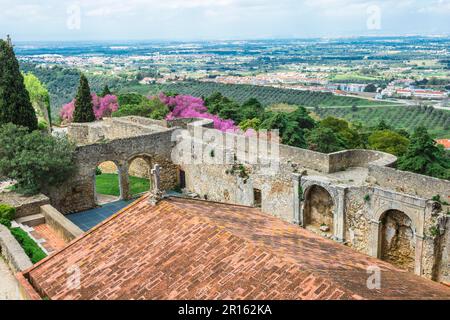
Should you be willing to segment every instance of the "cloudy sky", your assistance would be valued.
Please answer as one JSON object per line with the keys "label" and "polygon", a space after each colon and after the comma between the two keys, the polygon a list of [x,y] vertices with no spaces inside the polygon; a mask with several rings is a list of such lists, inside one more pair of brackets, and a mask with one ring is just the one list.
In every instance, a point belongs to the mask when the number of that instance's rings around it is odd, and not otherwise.
{"label": "cloudy sky", "polygon": [[353,36],[357,35],[440,34],[450,34],[450,0],[380,0],[376,1],[356,0],[77,0],[73,1],[59,0],[0,0],[0,38],[10,33],[16,41],[39,40],[160,40],[235,39],[288,38]]}

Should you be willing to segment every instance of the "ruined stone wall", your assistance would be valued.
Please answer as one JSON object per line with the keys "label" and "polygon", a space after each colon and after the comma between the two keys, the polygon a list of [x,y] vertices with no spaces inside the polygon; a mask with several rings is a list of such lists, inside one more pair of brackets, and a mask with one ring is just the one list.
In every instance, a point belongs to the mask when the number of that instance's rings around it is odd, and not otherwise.
{"label": "ruined stone wall", "polygon": [[347,245],[360,252],[368,254],[370,229],[369,228],[369,222],[371,218],[370,213],[370,203],[369,198],[371,195],[371,190],[366,187],[352,187],[347,189],[345,201],[345,239]]}
{"label": "ruined stone wall", "polygon": [[414,231],[411,219],[403,213],[395,210],[392,210],[385,213],[382,221],[381,242],[381,259],[391,263],[402,269],[406,270],[410,272],[414,272],[415,266],[415,259],[416,243]]}
{"label": "ruined stone wall", "polygon": [[305,205],[304,219],[304,223],[306,227],[310,226],[318,230],[323,226],[329,228],[329,232],[333,235],[334,215],[334,205],[333,200],[329,194],[326,190],[319,186],[313,186],[309,188]]}
{"label": "ruined stone wall", "polygon": [[389,167],[395,165],[397,159],[395,156],[385,153],[376,151],[368,150],[346,150],[327,155],[329,156],[329,172],[336,172],[344,170],[348,168],[355,167],[367,167],[368,165],[389,166]]}
{"label": "ruined stone wall", "polygon": [[438,179],[426,176],[385,167],[371,165],[369,168],[369,175],[375,179],[377,184],[385,188],[412,195],[416,195],[423,198],[430,199],[437,195],[440,195],[442,200],[447,201],[450,199],[450,181]]}
{"label": "ruined stone wall", "polygon": [[169,190],[177,186],[177,167],[171,162],[171,153],[173,145],[172,139],[172,130],[171,130],[139,136],[113,140],[108,142],[86,145],[77,147],[75,154],[75,162],[77,165],[77,171],[73,177],[57,188],[46,190],[52,201],[52,205],[60,211],[65,214],[72,212],[77,212],[90,209],[96,206],[95,191],[95,168],[103,162],[110,161],[114,162],[119,169],[119,174],[121,182],[122,197],[126,199],[130,197],[128,190],[128,168],[129,162],[137,156],[144,155],[150,158],[153,164],[159,163],[163,169],[162,176],[162,188]]}
{"label": "ruined stone wall", "polygon": [[121,118],[105,118],[104,120],[91,123],[73,123],[68,128],[68,135],[69,139],[79,145],[84,145],[130,137],[137,137],[157,132],[164,131],[166,124],[164,121],[160,121],[138,117],[125,117]]}
{"label": "ruined stone wall", "polygon": [[442,251],[441,256],[442,256],[438,269],[437,276],[437,280],[444,283],[450,284],[450,216],[447,221],[445,234],[442,237]]}
{"label": "ruined stone wall", "polygon": [[[287,146],[268,144],[268,154],[257,157],[257,163],[248,163],[254,147],[252,138],[217,131],[211,128],[213,124],[210,120],[179,119],[165,123],[173,129],[161,128],[162,122],[136,117],[130,117],[123,119],[106,121],[98,132],[98,124],[74,127],[71,135],[82,141],[99,141],[93,144],[77,147],[76,160],[79,166],[77,175],[52,193],[52,204],[64,213],[89,209],[95,206],[93,174],[96,166],[103,161],[112,161],[118,166],[121,179],[127,179],[129,168],[131,176],[148,172],[144,162],[137,161],[138,165],[129,167],[131,160],[140,155],[148,156],[152,165],[158,162],[162,167],[163,188],[169,190],[177,185],[178,169],[184,170],[186,175],[186,189],[208,200],[254,206],[254,189],[261,190],[262,211],[287,221],[298,223],[296,213],[304,203],[298,199],[299,190],[294,189],[293,174],[299,175],[302,182],[307,180],[307,187],[317,184],[325,187],[332,196],[334,204],[333,212],[335,239],[344,242],[356,250],[376,256],[381,239],[378,239],[378,222],[385,211],[400,210],[411,216],[418,239],[424,238],[421,262],[423,276],[448,279],[448,231],[440,238],[438,246],[435,238],[426,234],[436,222],[430,210],[425,211],[426,200],[439,193],[444,200],[450,195],[450,182],[402,172],[386,167],[395,164],[396,157],[383,153],[364,150],[351,150],[330,154],[324,154]],[[188,150],[195,150],[219,139],[235,142],[222,149],[214,148],[203,154],[207,159],[217,157],[220,153],[224,156],[217,164],[205,162],[194,155],[189,163],[180,163],[178,167],[172,163],[173,133],[180,127],[185,128],[192,134],[206,134],[206,141],[187,138],[179,140],[188,145]],[[358,182],[342,178],[346,173],[330,174],[353,167],[367,168],[372,179],[369,184],[364,182],[364,177]],[[262,163],[273,155],[280,160],[280,169],[270,176]],[[272,151],[274,146],[278,148],[279,153]],[[366,174],[367,170],[361,170],[362,174]],[[229,162],[223,165],[224,158]],[[394,224],[387,220],[388,225]],[[320,196],[316,202],[321,202]]]}

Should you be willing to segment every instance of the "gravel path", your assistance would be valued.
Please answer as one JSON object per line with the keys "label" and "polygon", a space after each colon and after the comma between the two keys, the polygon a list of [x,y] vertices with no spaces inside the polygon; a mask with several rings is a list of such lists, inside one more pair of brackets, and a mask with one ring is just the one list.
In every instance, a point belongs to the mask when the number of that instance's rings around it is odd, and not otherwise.
{"label": "gravel path", "polygon": [[0,255],[0,300],[21,300],[19,293],[18,284],[16,280],[3,258]]}

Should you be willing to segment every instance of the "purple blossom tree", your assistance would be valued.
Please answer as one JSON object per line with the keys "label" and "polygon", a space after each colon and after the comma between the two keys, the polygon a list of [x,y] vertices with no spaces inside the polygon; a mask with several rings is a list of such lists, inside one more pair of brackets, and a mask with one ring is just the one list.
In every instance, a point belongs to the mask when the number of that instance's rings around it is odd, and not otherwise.
{"label": "purple blossom tree", "polygon": [[234,132],[240,130],[235,124],[233,120],[228,120],[222,119],[216,115],[213,115],[207,112],[207,108],[204,102],[201,98],[195,97],[188,95],[178,95],[174,97],[170,97],[165,95],[166,94],[160,93],[159,98],[162,102],[168,106],[171,111],[171,113],[167,116],[166,120],[172,120],[180,118],[199,118],[212,120],[214,123],[214,128],[221,131],[232,131]]}
{"label": "purple blossom tree", "polygon": [[[93,109],[96,119],[100,120],[106,117],[111,117],[112,113],[118,110],[119,106],[117,97],[113,95],[107,95],[103,98],[98,96],[94,93],[91,94],[93,105]],[[73,121],[73,115],[75,108],[75,99],[69,103],[63,106],[60,112],[60,116],[62,120],[69,123]]]}

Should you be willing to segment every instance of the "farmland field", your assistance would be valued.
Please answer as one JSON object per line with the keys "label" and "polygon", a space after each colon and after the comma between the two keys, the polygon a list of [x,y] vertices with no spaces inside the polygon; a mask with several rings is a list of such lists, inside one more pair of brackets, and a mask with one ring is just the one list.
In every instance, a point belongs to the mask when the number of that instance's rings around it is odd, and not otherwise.
{"label": "farmland field", "polygon": [[314,111],[322,118],[329,116],[333,116],[345,119],[351,122],[360,122],[367,126],[376,126],[382,119],[388,124],[397,129],[403,128],[411,132],[416,127],[420,125],[424,125],[435,138],[450,138],[450,111],[439,110],[429,107],[415,107],[397,106],[394,107],[360,108],[354,111],[350,108],[321,108]]}
{"label": "farmland field", "polygon": [[331,93],[304,91],[261,86],[226,84],[207,82],[182,82],[160,85],[149,85],[131,86],[122,90],[127,92],[134,91],[144,94],[155,94],[161,91],[168,91],[180,94],[186,94],[201,97],[205,97],[209,96],[215,92],[220,92],[224,95],[240,103],[242,103],[251,98],[257,98],[263,105],[267,106],[279,103],[285,103],[309,107],[322,106],[320,107],[341,106],[350,106],[354,105],[363,106],[376,106],[389,104],[390,103],[367,100],[355,97],[350,97],[336,96]]}

